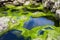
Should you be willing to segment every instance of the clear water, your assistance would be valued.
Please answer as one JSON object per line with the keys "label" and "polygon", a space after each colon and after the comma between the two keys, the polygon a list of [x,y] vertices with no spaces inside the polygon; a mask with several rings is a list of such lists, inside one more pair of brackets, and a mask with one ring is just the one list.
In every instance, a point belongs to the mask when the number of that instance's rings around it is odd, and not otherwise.
{"label": "clear water", "polygon": [[40,17],[42,18],[31,18],[29,21],[25,22],[24,26],[25,28],[30,30],[35,27],[38,26],[50,25],[54,25],[54,22],[44,17]]}

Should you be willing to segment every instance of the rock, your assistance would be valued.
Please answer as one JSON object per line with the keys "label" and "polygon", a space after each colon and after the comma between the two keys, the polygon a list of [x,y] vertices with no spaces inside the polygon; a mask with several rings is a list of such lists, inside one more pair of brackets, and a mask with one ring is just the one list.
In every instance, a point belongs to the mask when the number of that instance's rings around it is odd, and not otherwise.
{"label": "rock", "polygon": [[1,32],[7,29],[8,28],[8,24],[9,18],[7,17],[1,17],[0,20],[0,32]]}
{"label": "rock", "polygon": [[16,5],[20,5],[19,4],[16,0],[12,2],[14,3],[12,4]]}
{"label": "rock", "polygon": [[0,0],[0,2],[5,1],[7,0]]}
{"label": "rock", "polygon": [[23,4],[25,5],[29,5],[30,3],[30,1],[27,1]]}
{"label": "rock", "polygon": [[56,12],[56,17],[60,19],[60,9],[57,9]]}
{"label": "rock", "polygon": [[47,9],[51,10],[54,4],[54,2],[53,2],[49,0],[50,1],[46,1],[44,5],[44,7],[49,8]]}
{"label": "rock", "polygon": [[54,6],[55,8],[59,8],[60,6],[60,1],[58,1],[60,0],[56,1]]}
{"label": "rock", "polygon": [[20,3],[23,3],[27,0],[16,0]]}
{"label": "rock", "polygon": [[51,12],[55,13],[56,12],[56,8],[52,8],[51,11]]}

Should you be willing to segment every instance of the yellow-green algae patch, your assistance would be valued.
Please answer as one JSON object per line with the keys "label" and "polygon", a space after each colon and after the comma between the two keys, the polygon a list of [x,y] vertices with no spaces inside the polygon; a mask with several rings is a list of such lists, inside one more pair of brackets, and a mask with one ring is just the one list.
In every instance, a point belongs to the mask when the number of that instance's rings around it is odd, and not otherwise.
{"label": "yellow-green algae patch", "polygon": [[[28,11],[28,14],[23,14],[24,12],[23,8],[27,8],[29,10],[38,10],[36,9],[41,10],[43,10],[43,8],[44,10],[43,5],[38,6],[40,7],[34,8],[30,8],[31,5],[25,6],[26,5],[22,6],[18,6],[18,7],[11,5],[7,4],[9,5],[6,5],[6,8],[8,8],[8,10],[6,10],[7,14],[7,16],[3,14],[2,15],[3,10],[3,8],[0,8],[1,9],[2,9],[2,12],[0,9],[1,13],[1,18],[3,16],[10,17],[12,19],[8,22],[9,27],[8,25],[8,29],[7,29],[4,31],[0,33],[0,36],[4,34],[5,33],[6,33],[11,30],[16,29],[17,30],[21,30],[22,32],[21,36],[22,34],[25,38],[26,37],[30,36],[32,39],[31,40],[37,39],[36,40],[40,39],[38,40],[53,40],[51,39],[56,40],[57,40],[57,36],[59,36],[60,34],[60,27],[53,26],[49,25],[43,26],[34,27],[33,29],[29,30],[23,27],[25,22],[31,19],[29,18],[32,17],[37,17],[35,18],[40,17],[49,16],[53,16],[54,18],[55,15],[49,11],[46,13],[47,12],[43,12],[37,11],[39,12],[34,12],[34,13],[30,11]],[[44,32],[44,34],[42,35],[38,35],[38,32],[41,30],[45,31]],[[47,27],[51,27],[52,29],[53,30],[49,30],[43,29]],[[13,8],[14,10],[18,10],[18,12],[14,11],[15,12],[12,12]],[[11,20],[14,20],[13,23]]]}

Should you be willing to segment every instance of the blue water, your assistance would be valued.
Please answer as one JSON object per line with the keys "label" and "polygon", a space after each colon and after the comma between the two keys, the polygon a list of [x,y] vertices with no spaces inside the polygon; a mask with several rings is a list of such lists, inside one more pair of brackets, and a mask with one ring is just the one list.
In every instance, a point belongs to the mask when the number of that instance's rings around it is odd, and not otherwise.
{"label": "blue water", "polygon": [[[11,31],[10,31],[3,35],[0,39],[1,40],[31,40],[31,37],[29,37],[25,38],[22,34],[21,36],[22,31],[17,30],[13,30]],[[17,36],[17,34],[18,34],[18,35]]]}
{"label": "blue water", "polygon": [[38,26],[49,25],[54,25],[54,22],[50,20],[46,19],[48,18],[42,17],[40,18],[31,18],[29,21],[25,22],[24,27],[25,28],[30,30],[35,27]]}
{"label": "blue water", "polygon": [[43,29],[42,31],[41,29],[38,33],[38,35],[43,35],[44,33]]}
{"label": "blue water", "polygon": [[[37,34],[39,35],[37,36],[42,35],[43,35],[45,31],[43,30],[39,30]],[[50,27],[47,27],[43,29],[47,30],[54,30],[54,29]]]}
{"label": "blue water", "polygon": [[[25,28],[30,30],[35,27],[37,26],[41,26],[49,24],[47,25],[54,25],[54,22],[50,20],[46,19],[48,18],[40,17],[42,18],[31,18],[29,21],[25,22],[24,26]],[[8,32],[1,37],[0,40],[31,40],[31,37],[27,37],[27,38],[19,34],[23,33],[21,32],[23,31],[16,30],[12,30]],[[41,29],[38,33],[38,35],[43,35],[44,33],[43,29],[42,31]],[[44,28],[47,29],[53,29],[49,27],[46,27],[48,28]]]}
{"label": "blue water", "polygon": [[[21,39],[22,40],[23,38],[24,37],[19,34],[22,34],[21,33],[22,31],[17,30],[13,30],[11,31],[10,31],[3,35],[0,39],[1,40],[17,40]],[[19,37],[17,36],[19,35],[20,35],[21,36]],[[18,34],[18,35],[17,35],[17,34]]]}

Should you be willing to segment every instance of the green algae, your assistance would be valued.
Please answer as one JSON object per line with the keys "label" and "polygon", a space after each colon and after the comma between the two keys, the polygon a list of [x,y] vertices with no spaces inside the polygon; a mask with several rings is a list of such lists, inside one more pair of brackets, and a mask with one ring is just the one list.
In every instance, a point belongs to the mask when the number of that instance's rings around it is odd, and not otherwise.
{"label": "green algae", "polygon": [[[31,19],[29,18],[32,17],[38,17],[49,16],[53,16],[54,17],[55,16],[53,12],[52,14],[49,10],[46,14],[46,12],[37,12],[35,15],[33,12],[29,11],[25,14],[22,13],[25,13],[23,9],[24,8],[28,9],[29,10],[38,10],[36,9],[41,10],[45,9],[44,8],[43,5],[38,6],[40,7],[35,8],[31,8],[30,5],[26,6],[19,6],[17,7],[13,5],[6,5],[5,8],[9,10],[5,10],[7,13],[6,15],[1,13],[3,12],[4,11],[3,7],[1,8],[0,9],[0,14],[1,14],[0,17],[3,16],[10,17],[12,19],[16,20],[16,23],[12,23],[10,20],[8,23],[9,24],[8,29],[0,33],[0,35],[2,35],[8,31],[13,30],[11,29],[21,30],[22,32],[21,36],[22,35],[26,37],[31,36],[32,39],[31,40],[35,39],[36,38],[40,38],[40,40],[49,40],[46,38],[50,38],[50,40],[53,40],[51,39],[57,40],[57,36],[60,35],[60,27],[52,26],[51,25],[41,26],[36,27],[30,30],[27,29],[23,27],[25,22]],[[38,37],[38,31],[40,30],[44,30],[45,31],[43,35],[39,35]],[[43,28],[49,27],[49,26],[54,30],[46,30]],[[14,11],[14,12],[11,10],[17,10],[19,12]],[[1,9],[2,9],[2,10],[1,11]],[[28,14],[27,15],[27,13],[28,13]],[[49,35],[50,35],[50,36],[49,37]]]}

